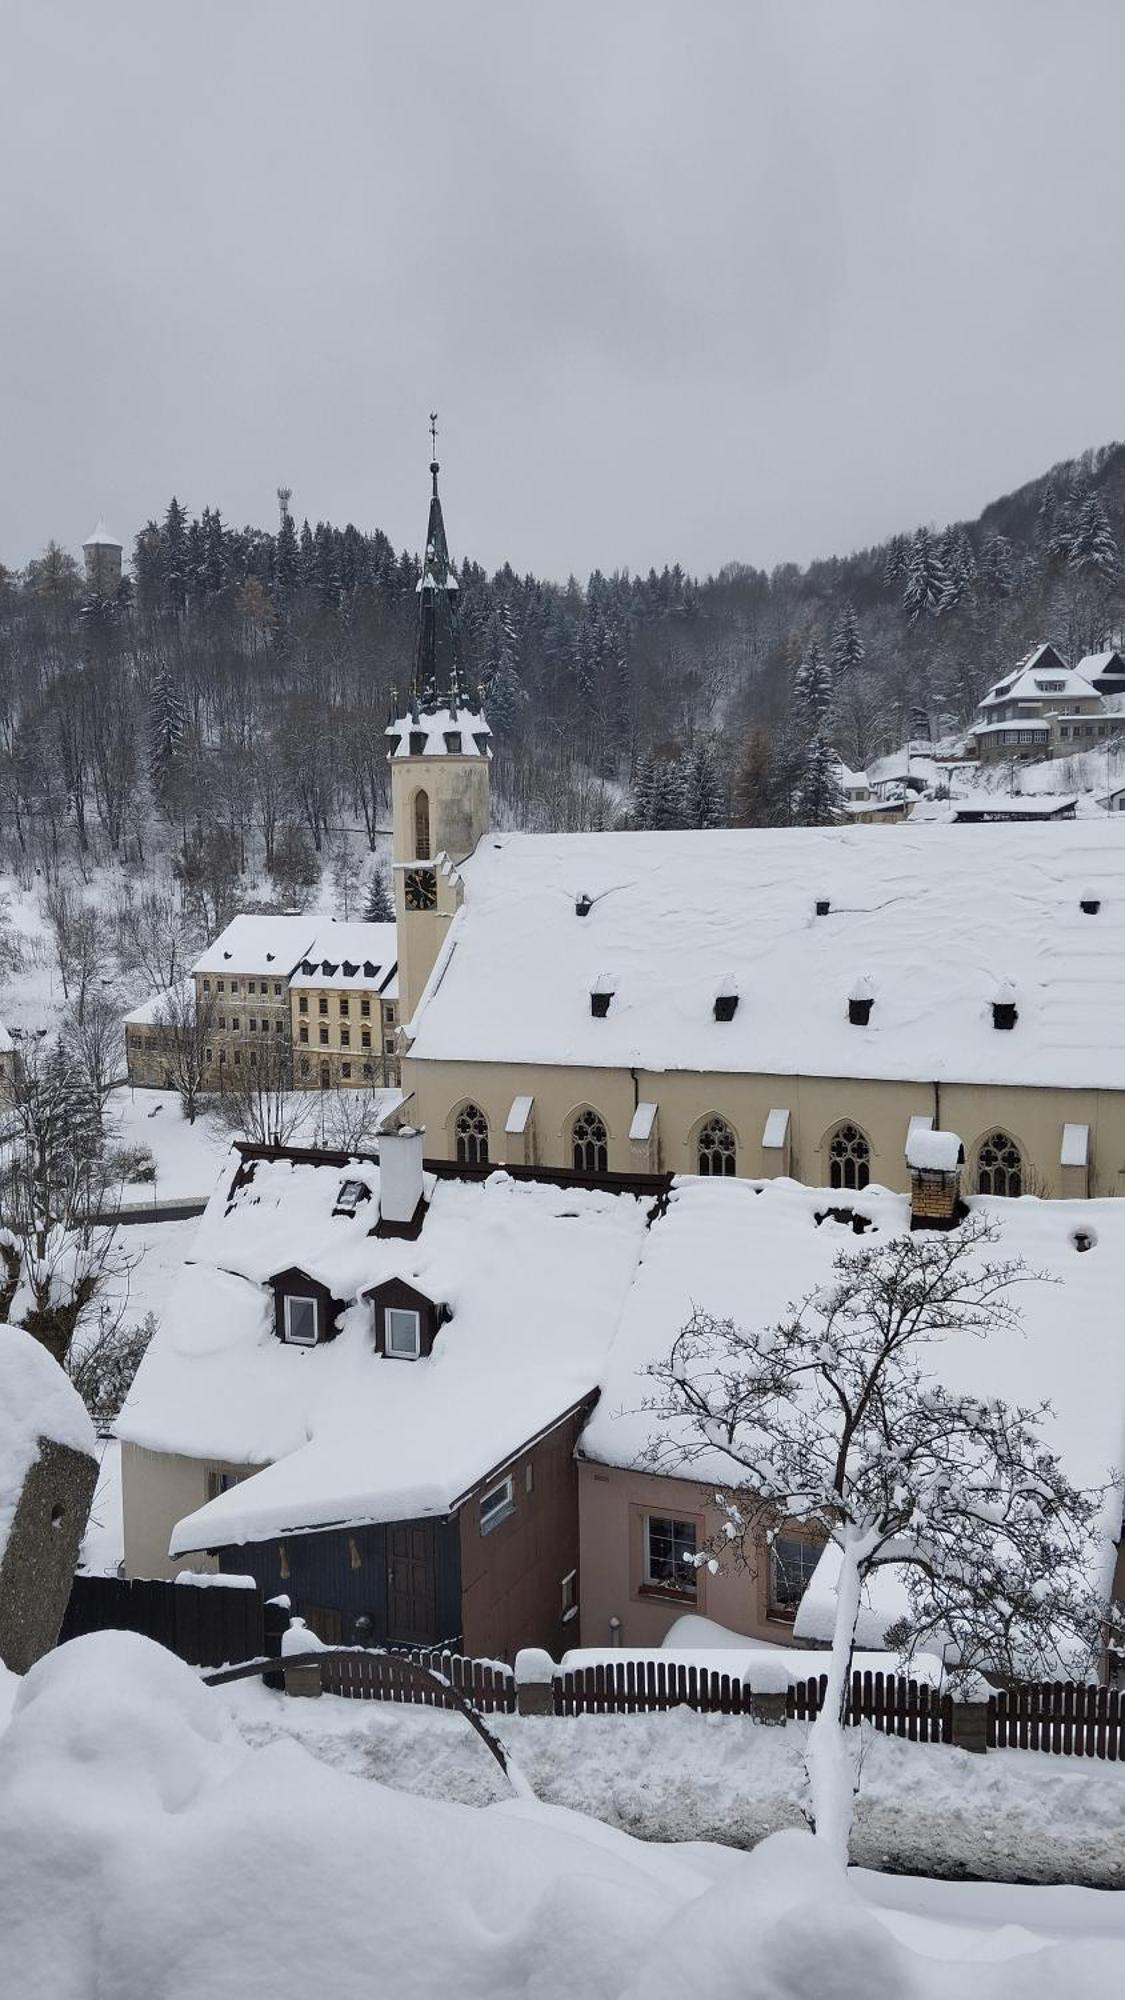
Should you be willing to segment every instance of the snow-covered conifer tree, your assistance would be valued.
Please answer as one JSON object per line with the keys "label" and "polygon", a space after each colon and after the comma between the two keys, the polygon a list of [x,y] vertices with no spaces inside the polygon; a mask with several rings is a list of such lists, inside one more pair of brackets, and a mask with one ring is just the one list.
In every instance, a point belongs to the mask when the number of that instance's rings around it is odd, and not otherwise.
{"label": "snow-covered conifer tree", "polygon": [[920,527],[911,541],[907,562],[902,606],[910,623],[915,625],[924,614],[937,615],[946,607],[950,583],[949,576],[932,536],[926,528]]}
{"label": "snow-covered conifer tree", "polygon": [[830,659],[833,676],[837,681],[861,666],[865,655],[865,649],[859,633],[857,618],[853,605],[846,601],[838,615],[833,627],[830,645]]}

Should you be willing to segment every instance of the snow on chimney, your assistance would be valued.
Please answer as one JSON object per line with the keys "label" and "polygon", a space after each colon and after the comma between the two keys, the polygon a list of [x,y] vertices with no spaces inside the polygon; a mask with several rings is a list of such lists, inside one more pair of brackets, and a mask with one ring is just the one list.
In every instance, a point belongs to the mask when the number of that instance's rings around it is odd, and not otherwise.
{"label": "snow on chimney", "polygon": [[964,1148],[958,1135],[949,1131],[915,1128],[908,1136],[905,1151],[911,1178],[911,1228],[953,1228],[959,1218],[960,1192],[960,1173],[964,1160]]}
{"label": "snow on chimney", "polygon": [[378,1142],[380,1174],[378,1233],[392,1235],[416,1235],[420,1229],[424,1204],[423,1157],[425,1128],[405,1124],[395,1129],[381,1131]]}

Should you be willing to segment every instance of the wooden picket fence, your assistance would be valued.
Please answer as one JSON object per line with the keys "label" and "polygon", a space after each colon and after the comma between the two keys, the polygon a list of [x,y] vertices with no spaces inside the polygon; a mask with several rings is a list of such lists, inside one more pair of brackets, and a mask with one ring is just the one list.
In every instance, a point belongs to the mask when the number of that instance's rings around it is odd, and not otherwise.
{"label": "wooden picket fence", "polygon": [[516,1706],[515,1684],[512,1669],[500,1663],[474,1659],[445,1650],[418,1648],[391,1652],[334,1651],[324,1654],[321,1675],[323,1691],[354,1699],[373,1699],[435,1707],[452,1707],[438,1683],[419,1683],[401,1673],[398,1662],[405,1659],[436,1674],[481,1713],[513,1713]]}
{"label": "wooden picket fence", "polygon": [[[730,1715],[751,1714],[754,1697],[739,1679],[723,1672],[703,1670],[681,1662],[627,1659],[558,1673],[555,1679],[555,1713],[560,1715],[654,1712],[685,1705],[702,1712]],[[915,1741],[952,1742],[952,1700],[923,1683],[905,1677],[857,1671],[853,1673],[847,1719],[849,1723],[869,1722],[881,1731]],[[785,1695],[785,1720],[808,1721],[820,1711],[827,1682],[825,1675],[791,1685]]]}
{"label": "wooden picket fence", "polygon": [[1092,1757],[1109,1761],[1125,1761],[1125,1696],[1116,1688],[1072,1683],[1022,1684],[998,1691],[989,1702],[988,1748],[1015,1748],[1037,1750],[1056,1755]]}

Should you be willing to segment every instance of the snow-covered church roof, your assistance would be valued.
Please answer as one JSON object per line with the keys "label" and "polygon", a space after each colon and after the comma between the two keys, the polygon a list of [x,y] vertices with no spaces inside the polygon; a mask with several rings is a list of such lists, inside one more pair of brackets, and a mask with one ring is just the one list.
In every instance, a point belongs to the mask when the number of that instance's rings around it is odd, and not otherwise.
{"label": "snow-covered church roof", "polygon": [[[1125,1089],[1125,824],[1099,817],[1044,825],[920,826],[487,836],[462,868],[466,894],[416,1015],[412,1057],[421,1060],[965,1081]],[[1001,981],[1011,981],[1019,1017],[1011,1031],[996,1032],[991,1005]],[[847,999],[861,974],[878,994],[868,1025],[851,1024]],[[715,1020],[716,980],[733,976],[739,997],[733,1019]],[[595,1018],[589,996],[600,977],[613,981],[609,1011]]]}
{"label": "snow-covered church roof", "polygon": [[[732,1465],[719,1453],[701,1460],[676,1459],[677,1427],[660,1423],[642,1406],[655,1390],[645,1368],[666,1358],[678,1331],[697,1309],[754,1330],[778,1321],[806,1292],[829,1279],[835,1254],[910,1229],[909,1199],[874,1187],[847,1196],[848,1207],[874,1224],[859,1237],[828,1212],[842,1197],[792,1182],[685,1178],[675,1182],[666,1213],[651,1227],[601,1379],[601,1397],[580,1439],[581,1456],[623,1468],[635,1465],[658,1430],[670,1446],[663,1469],[713,1485],[732,1479]],[[1095,1559],[1100,1588],[1110,1588],[1125,1491],[1125,1342],[1121,1337],[1121,1300],[1125,1287],[1125,1203],[1112,1199],[1068,1203],[1028,1198],[1016,1201],[971,1199],[970,1209],[995,1223],[999,1239],[973,1253],[975,1261],[1021,1259],[1035,1278],[1013,1289],[1020,1325],[981,1337],[956,1332],[933,1342],[922,1359],[926,1371],[956,1391],[1032,1406],[1048,1400],[1053,1409],[1041,1428],[1073,1481],[1084,1488],[1106,1486]]]}
{"label": "snow-covered church roof", "polygon": [[[259,1159],[250,1178],[235,1186],[233,1158],[202,1217],[191,1255],[144,1359],[117,1427],[121,1437],[153,1450],[264,1467],[176,1526],[173,1554],[331,1525],[445,1514],[486,1475],[593,1391],[632,1274],[645,1228],[644,1205],[630,1197],[517,1182],[500,1173],[481,1183],[438,1182],[417,1241],[370,1236],[378,1211],[379,1169],[368,1161],[339,1166]],[[450,1310],[429,1355],[413,1362],[374,1353],[372,1307],[361,1295],[388,1279],[400,1279]],[[312,1349],[284,1344],[276,1335],[270,1278],[295,1266],[346,1303],[337,1337]],[[335,1213],[343,1181],[362,1182],[372,1193],[349,1213]]]}

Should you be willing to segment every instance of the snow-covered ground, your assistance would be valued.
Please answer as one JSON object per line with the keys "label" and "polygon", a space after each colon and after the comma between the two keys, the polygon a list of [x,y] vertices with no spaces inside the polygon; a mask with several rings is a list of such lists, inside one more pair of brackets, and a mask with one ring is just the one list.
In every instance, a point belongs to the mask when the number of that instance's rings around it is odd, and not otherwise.
{"label": "snow-covered ground", "polygon": [[703,1842],[647,1843],[568,1808],[513,1797],[482,1810],[445,1798],[419,1798],[309,1756],[297,1742],[276,1739],[252,1748],[232,1726],[228,1703],[167,1653],[131,1635],[102,1633],[61,1648],[26,1676],[0,1744],[0,1929],[4,1991],[45,2000],[182,2000],[305,2000],[316,1992],[341,2000],[427,2000],[450,1991],[470,2000],[888,2000],[1096,2000],[1120,1990],[1125,1972],[1125,1901],[1106,1892],[920,1881],[838,1870],[808,1834],[791,1827],[749,1852]]}
{"label": "snow-covered ground", "polygon": [[157,1166],[153,1181],[125,1183],[121,1200],[128,1205],[151,1203],[155,1205],[182,1200],[207,1200],[231,1145],[231,1133],[214,1117],[204,1113],[192,1125],[183,1116],[179,1100],[175,1093],[122,1086],[109,1097],[106,1116],[107,1142],[111,1148],[149,1150]]}
{"label": "snow-covered ground", "polygon": [[[1125,1766],[1011,1750],[975,1756],[948,1746],[913,1744],[864,1730],[853,1856],[867,1867],[973,1877],[1125,1887]],[[536,1718],[496,1717],[491,1722],[541,1798],[645,1839],[664,1841],[712,1840],[749,1848],[773,1831],[805,1824],[804,1725],[762,1729],[745,1720],[678,1709],[655,1715]],[[295,1739],[324,1763],[419,1795],[479,1805],[504,1797],[503,1777],[459,1717],[419,1707],[324,1696],[318,1702],[292,1699],[245,1681],[220,1691],[243,1735],[252,1744]]]}

